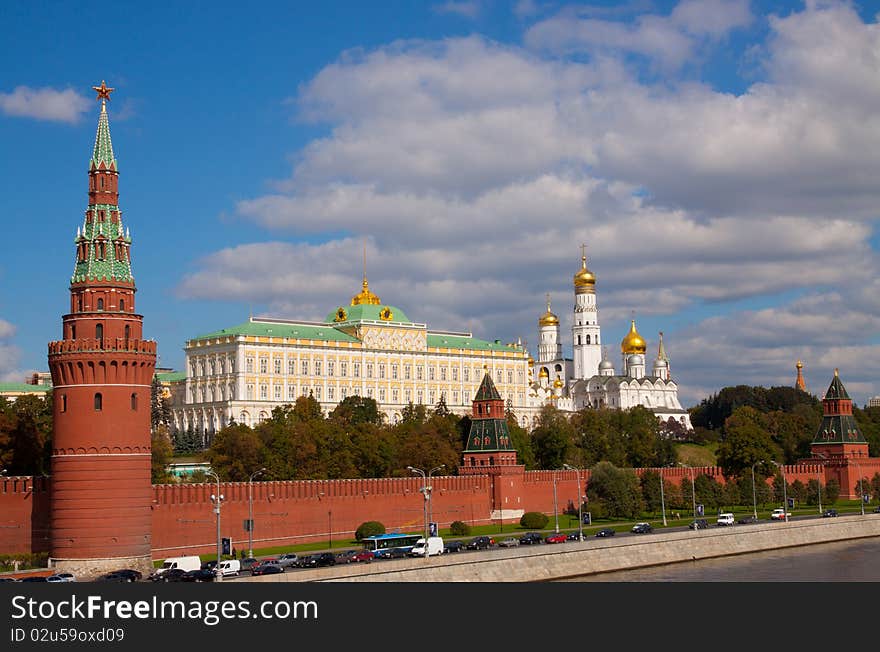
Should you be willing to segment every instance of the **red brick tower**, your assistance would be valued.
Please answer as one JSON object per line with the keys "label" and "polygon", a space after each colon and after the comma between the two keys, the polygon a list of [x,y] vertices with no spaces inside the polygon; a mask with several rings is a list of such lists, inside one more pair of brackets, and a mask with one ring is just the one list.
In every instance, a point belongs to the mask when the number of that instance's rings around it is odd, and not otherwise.
{"label": "red brick tower", "polygon": [[103,83],[95,89],[102,103],[94,149],[90,162],[88,204],[83,225],[77,229],[75,269],[70,283],[70,313],[63,316],[63,340],[48,343],[48,360],[53,382],[54,420],[52,463],[51,566],[89,574],[110,567],[151,567],[151,478],[150,387],[156,360],[156,343],[142,338],[142,316],[135,312],[135,286],[130,263],[131,238],[123,226],[118,201],[118,170],[111,143],[106,103],[112,90]]}

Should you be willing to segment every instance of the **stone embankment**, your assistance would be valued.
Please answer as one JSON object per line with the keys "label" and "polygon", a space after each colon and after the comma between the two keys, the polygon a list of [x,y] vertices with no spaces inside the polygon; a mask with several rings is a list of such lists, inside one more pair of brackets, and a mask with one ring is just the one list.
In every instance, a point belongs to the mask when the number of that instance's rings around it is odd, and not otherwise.
{"label": "stone embankment", "polygon": [[528,546],[479,552],[463,552],[435,557],[380,561],[367,564],[347,564],[323,569],[289,571],[283,574],[241,578],[235,581],[272,582],[540,582],[599,573],[824,543],[880,536],[880,513],[824,519],[817,518],[784,522],[765,522],[727,527],[711,526],[708,530],[656,532],[642,535],[621,534],[616,537],[550,545]]}

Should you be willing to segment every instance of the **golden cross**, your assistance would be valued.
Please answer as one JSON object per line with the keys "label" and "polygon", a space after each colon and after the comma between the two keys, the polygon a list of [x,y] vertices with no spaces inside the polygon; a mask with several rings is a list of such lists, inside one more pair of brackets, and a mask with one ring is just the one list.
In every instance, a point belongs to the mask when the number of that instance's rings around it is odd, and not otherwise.
{"label": "golden cross", "polygon": [[546,293],[547,310],[550,311],[551,306],[550,293]]}
{"label": "golden cross", "polygon": [[585,261],[586,257],[585,250],[586,246],[585,244],[581,244],[580,249],[581,247],[582,255],[582,259],[584,259]]}
{"label": "golden cross", "polygon": [[113,88],[107,87],[103,79],[100,87],[96,86],[92,87],[98,94],[96,99],[102,100],[102,102],[110,99],[110,93],[116,90]]}

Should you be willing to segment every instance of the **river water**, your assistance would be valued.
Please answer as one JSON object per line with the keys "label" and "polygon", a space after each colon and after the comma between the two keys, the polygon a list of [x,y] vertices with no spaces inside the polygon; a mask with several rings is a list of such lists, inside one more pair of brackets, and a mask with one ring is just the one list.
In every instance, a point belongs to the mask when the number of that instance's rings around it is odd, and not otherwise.
{"label": "river water", "polygon": [[880,582],[880,538],[875,538],[820,544],[720,558],[700,560],[632,570],[610,572],[560,580],[566,582],[821,582]]}

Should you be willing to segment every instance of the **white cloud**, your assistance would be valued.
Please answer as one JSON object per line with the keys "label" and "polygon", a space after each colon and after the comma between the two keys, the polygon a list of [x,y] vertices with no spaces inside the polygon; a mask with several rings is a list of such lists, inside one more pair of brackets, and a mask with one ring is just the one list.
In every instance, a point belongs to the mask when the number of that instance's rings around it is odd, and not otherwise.
{"label": "white cloud", "polygon": [[0,382],[21,382],[25,376],[25,372],[19,369],[18,365],[20,361],[21,353],[19,348],[3,340],[9,340],[15,336],[16,328],[12,323],[0,318]]}
{"label": "white cloud", "polygon": [[442,14],[453,14],[472,19],[476,18],[480,13],[481,9],[480,2],[474,1],[459,1],[449,0],[441,4],[436,4],[432,6],[433,11]]}
{"label": "white cloud", "polygon": [[19,117],[26,117],[42,120],[75,123],[90,108],[91,104],[88,100],[71,89],[61,91],[50,88],[32,88],[25,86],[18,86],[10,93],[0,93],[0,110],[7,115]]}

